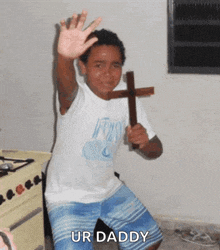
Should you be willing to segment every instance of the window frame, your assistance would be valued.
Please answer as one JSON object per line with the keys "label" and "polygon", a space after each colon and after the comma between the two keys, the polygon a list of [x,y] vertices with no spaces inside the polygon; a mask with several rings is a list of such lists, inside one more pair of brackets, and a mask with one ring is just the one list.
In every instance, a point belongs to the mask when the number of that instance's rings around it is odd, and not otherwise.
{"label": "window frame", "polygon": [[[179,46],[188,47],[204,47],[200,45],[202,44],[206,47],[212,47],[219,48],[219,54],[220,52],[220,41],[217,43],[201,43],[201,42],[196,44],[196,42],[181,42],[175,41],[175,27],[181,24],[175,24],[181,22],[177,20],[175,16],[175,3],[177,2],[181,4],[188,3],[198,3],[198,2],[206,4],[208,0],[168,0],[168,6],[167,11],[168,19],[167,17],[168,33],[168,73],[175,74],[173,73],[194,74],[220,74],[220,67],[214,67],[200,66],[196,67],[188,66],[177,66],[175,63],[175,48]],[[189,20],[191,21],[186,20],[182,22],[189,22],[193,25],[201,25],[195,20]],[[209,2],[215,4],[220,4],[219,0],[218,1],[214,0],[210,0]],[[213,21],[208,21],[208,23],[207,20],[203,22],[201,21],[199,22],[204,23],[208,24],[208,25],[213,23]],[[215,26],[217,22],[217,24],[220,28],[220,17],[219,20],[215,21]],[[219,56],[219,60],[220,62],[220,58]],[[186,45],[183,44],[185,43]]]}

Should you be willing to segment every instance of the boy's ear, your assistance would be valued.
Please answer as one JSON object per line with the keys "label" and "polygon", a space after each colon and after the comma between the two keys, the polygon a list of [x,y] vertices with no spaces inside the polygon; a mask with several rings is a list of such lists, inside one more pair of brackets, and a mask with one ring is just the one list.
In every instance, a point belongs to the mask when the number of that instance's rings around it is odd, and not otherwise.
{"label": "boy's ear", "polygon": [[87,73],[86,68],[86,67],[84,63],[83,63],[80,59],[78,63],[79,63],[80,70],[82,75],[86,75],[86,71]]}

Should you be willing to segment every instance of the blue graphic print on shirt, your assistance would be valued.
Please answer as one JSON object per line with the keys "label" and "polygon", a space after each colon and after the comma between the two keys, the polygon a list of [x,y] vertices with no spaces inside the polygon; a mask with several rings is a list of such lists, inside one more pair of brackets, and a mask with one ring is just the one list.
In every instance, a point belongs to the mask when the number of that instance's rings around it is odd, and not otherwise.
{"label": "blue graphic print on shirt", "polygon": [[97,123],[92,137],[94,139],[91,141],[87,142],[83,148],[83,157],[87,159],[88,160],[111,161],[113,159],[113,155],[115,152],[117,148],[117,144],[120,140],[122,136],[124,127],[122,121],[113,122],[109,118],[105,118],[99,119]]}

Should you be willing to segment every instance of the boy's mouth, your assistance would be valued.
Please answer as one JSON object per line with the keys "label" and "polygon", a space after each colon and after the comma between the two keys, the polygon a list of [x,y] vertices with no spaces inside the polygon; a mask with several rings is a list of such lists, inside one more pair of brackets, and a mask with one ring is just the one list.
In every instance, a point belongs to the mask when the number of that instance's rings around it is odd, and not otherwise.
{"label": "boy's mouth", "polygon": [[103,86],[110,89],[113,89],[114,86],[112,82],[106,82],[101,84],[103,85]]}

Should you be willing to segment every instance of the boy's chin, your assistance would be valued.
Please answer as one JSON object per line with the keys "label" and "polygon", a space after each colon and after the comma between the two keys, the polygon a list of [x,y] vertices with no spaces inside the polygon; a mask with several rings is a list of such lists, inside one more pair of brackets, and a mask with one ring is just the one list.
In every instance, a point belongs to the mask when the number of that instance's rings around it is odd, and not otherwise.
{"label": "boy's chin", "polygon": [[104,100],[110,100],[109,95],[107,93],[106,95],[102,95],[101,98]]}
{"label": "boy's chin", "polygon": [[109,92],[101,93],[100,93],[99,97],[104,100],[110,100],[109,93],[113,92],[111,91],[107,91]]}

